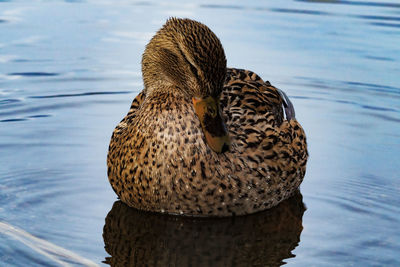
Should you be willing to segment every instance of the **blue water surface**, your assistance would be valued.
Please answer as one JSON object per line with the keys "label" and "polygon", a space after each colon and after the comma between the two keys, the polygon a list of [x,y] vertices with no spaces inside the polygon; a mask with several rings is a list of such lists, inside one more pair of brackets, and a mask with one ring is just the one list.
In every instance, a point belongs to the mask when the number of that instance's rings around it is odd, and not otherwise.
{"label": "blue water surface", "polygon": [[[127,112],[132,100],[142,88],[140,61],[146,43],[169,16],[188,17],[203,22],[215,32],[224,46],[229,66],[250,69],[288,94],[295,106],[297,116],[307,133],[310,156],[306,176],[301,188],[306,211],[299,214],[300,226],[294,237],[296,241],[281,261],[294,266],[399,266],[400,233],[400,3],[395,0],[345,0],[217,1],[130,1],[126,0],[72,1],[12,1],[0,1],[0,266],[22,266],[97,265],[110,264],[110,257],[115,258],[107,247],[105,219],[117,199],[108,182],[106,172],[106,158],[109,140],[115,126]],[[268,266],[267,262],[255,260],[264,252],[253,250],[256,259],[248,257],[248,262],[240,262],[235,266]],[[243,233],[252,225],[243,218],[231,228]],[[135,243],[135,253],[146,246],[153,239],[143,238],[143,243]],[[247,239],[237,247],[258,244],[259,240]],[[170,259],[171,266],[183,265],[178,256]],[[193,257],[200,261],[205,255],[192,250]],[[273,245],[278,244],[285,235],[279,235]],[[196,235],[189,247],[202,238]],[[289,220],[280,213],[281,224]],[[217,229],[229,230],[232,225],[221,226]],[[208,230],[216,235],[211,222]],[[226,241],[210,234],[210,238]],[[144,253],[143,262],[150,261]]]}

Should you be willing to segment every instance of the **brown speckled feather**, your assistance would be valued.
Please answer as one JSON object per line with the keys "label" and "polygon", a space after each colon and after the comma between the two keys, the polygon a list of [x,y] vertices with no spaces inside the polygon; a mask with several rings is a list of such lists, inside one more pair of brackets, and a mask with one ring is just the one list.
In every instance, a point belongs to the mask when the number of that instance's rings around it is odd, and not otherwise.
{"label": "brown speckled feather", "polygon": [[284,119],[283,100],[277,89],[251,71],[235,69],[228,69],[220,100],[223,115],[231,140],[230,151],[218,154],[211,150],[206,142],[189,97],[177,89],[147,97],[143,91],[135,99],[126,117],[118,124],[111,138],[107,162],[109,180],[114,190],[122,201],[135,208],[151,211],[200,216],[225,216],[249,214],[272,207],[292,195],[302,181],[306,171],[307,151],[305,134],[299,123],[294,119],[289,120]]}

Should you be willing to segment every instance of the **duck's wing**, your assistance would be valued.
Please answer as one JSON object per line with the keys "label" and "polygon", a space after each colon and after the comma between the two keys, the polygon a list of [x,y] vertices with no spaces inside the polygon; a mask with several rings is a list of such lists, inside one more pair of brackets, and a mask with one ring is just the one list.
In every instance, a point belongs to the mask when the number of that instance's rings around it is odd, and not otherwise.
{"label": "duck's wing", "polygon": [[305,167],[308,155],[305,134],[300,124],[295,118],[295,114],[293,106],[291,102],[284,92],[271,85],[268,81],[264,82],[258,75],[248,70],[234,69],[228,69],[227,76],[223,92],[221,98],[221,106],[225,120],[231,136],[234,138],[239,153],[258,164],[262,162],[267,162],[271,170],[276,170],[276,176],[279,177],[292,179],[295,177],[303,177],[305,172]]}
{"label": "duck's wing", "polygon": [[257,123],[252,121],[254,116],[261,116],[266,119],[268,123],[275,127],[280,125],[283,121],[284,117],[283,110],[284,112],[283,106],[287,103],[279,89],[278,89],[271,85],[268,81],[264,82],[258,75],[251,71],[247,70],[228,68],[225,84],[221,98],[221,105],[224,110],[225,115],[227,115],[229,121],[235,121],[239,118],[239,123],[245,123],[248,119],[248,123],[256,125]]}

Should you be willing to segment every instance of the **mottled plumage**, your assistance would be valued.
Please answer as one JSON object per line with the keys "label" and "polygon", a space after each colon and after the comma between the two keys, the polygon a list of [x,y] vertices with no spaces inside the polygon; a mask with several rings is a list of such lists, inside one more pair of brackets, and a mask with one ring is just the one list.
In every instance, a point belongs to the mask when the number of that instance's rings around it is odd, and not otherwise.
{"label": "mottled plumage", "polygon": [[[307,157],[306,138],[302,128],[295,118],[290,118],[294,113],[289,102],[282,97],[284,94],[252,72],[245,70],[226,68],[225,57],[218,39],[206,26],[192,20],[170,19],[146,47],[142,63],[145,88],[134,100],[127,115],[117,126],[112,135],[107,162],[109,180],[114,190],[123,202],[135,208],[150,211],[202,216],[224,216],[248,214],[270,208],[287,198],[298,188],[305,174]],[[229,137],[229,151],[218,153],[208,145],[215,140],[205,138],[206,128],[208,117],[200,117],[194,108],[192,100],[211,96],[219,101],[222,127],[226,127]],[[189,43],[183,36],[189,36],[193,40]],[[219,81],[221,74],[226,80]],[[217,144],[224,142],[217,138]],[[163,36],[173,31],[173,35]],[[164,66],[162,62],[171,62]]]}

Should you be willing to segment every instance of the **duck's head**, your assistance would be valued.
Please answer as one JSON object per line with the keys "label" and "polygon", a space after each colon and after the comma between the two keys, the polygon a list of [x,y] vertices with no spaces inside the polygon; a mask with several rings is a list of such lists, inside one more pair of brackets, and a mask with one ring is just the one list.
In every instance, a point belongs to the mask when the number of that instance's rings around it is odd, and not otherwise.
{"label": "duck's head", "polygon": [[170,90],[179,90],[191,99],[196,113],[200,121],[202,129],[208,144],[215,152],[226,152],[229,148],[229,139],[228,132],[221,114],[219,100],[226,74],[226,60],[224,50],[217,36],[206,26],[196,21],[185,19],[170,18],[166,23],[154,36],[146,47],[142,60],[142,69],[146,95],[158,94]]}

